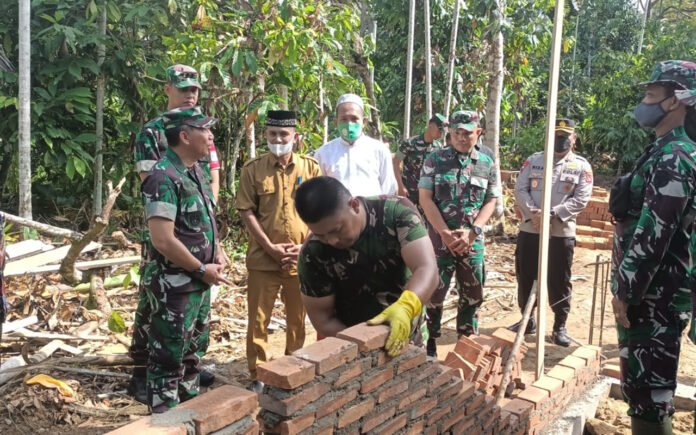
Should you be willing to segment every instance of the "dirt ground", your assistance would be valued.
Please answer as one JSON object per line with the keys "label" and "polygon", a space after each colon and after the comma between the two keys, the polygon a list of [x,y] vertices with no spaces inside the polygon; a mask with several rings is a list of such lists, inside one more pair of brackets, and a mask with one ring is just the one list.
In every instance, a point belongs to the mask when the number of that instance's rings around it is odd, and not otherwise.
{"label": "dirt ground", "polygon": [[[146,408],[125,395],[129,366],[89,367],[84,368],[108,373],[82,373],[66,372],[60,369],[60,358],[42,368],[24,373],[0,388],[0,434],[62,433],[79,434],[99,434],[120,426],[147,413]],[[230,384],[246,387],[249,382],[245,356],[245,273],[242,265],[236,264],[233,275],[237,287],[222,290],[214,307],[211,328],[211,344],[203,365],[217,374],[216,384]],[[506,327],[520,319],[517,306],[514,270],[514,238],[499,237],[488,241],[486,259],[488,278],[480,320],[482,334],[490,333],[499,327]],[[45,318],[57,312],[69,324],[77,325],[93,319],[95,315],[82,307],[84,295],[64,294],[59,302],[42,291],[47,282],[41,279],[11,281],[10,288],[15,288],[14,305],[22,310],[15,318],[21,318],[36,312]],[[576,252],[573,273],[574,290],[568,328],[570,335],[581,343],[588,343],[593,284],[594,263],[599,253],[609,258],[609,251],[594,251],[578,248]],[[679,381],[692,386],[696,381],[696,346],[684,338],[679,373]],[[24,383],[28,378],[39,373],[45,373],[67,382],[77,393],[76,398],[63,398],[57,391]],[[608,362],[617,363],[618,359],[613,316],[607,299],[602,336],[603,353]],[[96,349],[94,344],[84,344],[89,351],[124,355],[130,335],[111,334],[104,326],[96,330],[109,338]],[[598,417],[619,427],[629,427],[623,402],[610,400],[600,408]],[[276,329],[270,336],[271,354],[276,357],[283,355],[285,338],[282,327],[284,318],[279,301],[272,325]],[[137,297],[136,290],[132,287],[117,292],[111,300],[115,308],[128,312],[134,309]],[[548,370],[576,347],[564,348],[553,345],[546,339],[545,366]],[[2,359],[38,348],[42,343],[24,342],[2,343]],[[457,338],[450,320],[444,327],[445,334],[439,341],[438,355],[442,360],[454,346]],[[535,339],[527,336],[526,341],[530,349],[523,363],[525,381],[532,382],[535,365]],[[687,413],[676,419],[679,430],[686,430],[694,422]],[[598,343],[600,315],[597,308],[593,345]],[[308,322],[306,344],[314,343],[316,335]],[[553,323],[553,313],[547,309],[547,338]],[[455,309],[445,311],[443,320],[454,319]],[[126,314],[124,318],[128,326],[132,320],[132,315]],[[53,358],[69,356],[58,352]]]}

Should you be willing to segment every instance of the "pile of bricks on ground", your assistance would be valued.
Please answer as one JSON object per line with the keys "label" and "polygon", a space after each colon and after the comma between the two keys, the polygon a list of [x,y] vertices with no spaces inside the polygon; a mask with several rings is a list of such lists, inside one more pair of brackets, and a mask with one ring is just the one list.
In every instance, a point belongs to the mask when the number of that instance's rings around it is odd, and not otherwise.
{"label": "pile of bricks on ground", "polygon": [[561,361],[538,380],[526,388],[514,399],[507,403],[503,409],[516,416],[520,422],[528,423],[524,433],[534,435],[542,433],[545,427],[556,418],[565,409],[573,397],[584,393],[589,385],[598,377],[600,368],[600,348],[595,346],[582,346]]}
{"label": "pile of bricks on ground", "polygon": [[611,222],[611,216],[608,209],[609,192],[605,189],[594,186],[592,196],[587,207],[577,216],[576,240],[577,246],[592,249],[611,249],[613,241],[613,226]]}
{"label": "pile of bricks on ground", "polygon": [[[502,375],[505,363],[509,356],[517,334],[504,328],[499,328],[491,336],[481,335],[468,337],[462,336],[456,344],[454,350],[447,355],[444,364],[459,370],[462,379],[473,382],[479,389],[490,395],[495,395],[502,380]],[[522,344],[519,357],[513,367],[511,374],[511,379],[519,378],[522,372],[521,361],[527,351],[527,346]]]}
{"label": "pile of bricks on ground", "polygon": [[190,434],[203,435],[212,434],[259,435],[259,423],[254,419],[258,406],[258,394],[243,389],[228,385],[214,389],[181,404],[165,413],[148,416],[113,431],[106,435],[185,435]]}
{"label": "pile of bricks on ground", "polygon": [[523,433],[522,428],[527,422],[520,423],[516,417],[497,406],[493,397],[478,391],[475,384],[460,378],[459,371],[427,357],[423,349],[411,345],[399,356],[390,359],[382,349],[388,334],[387,326],[370,326],[360,324],[343,331],[335,338],[327,338],[287,356],[258,366],[258,378],[267,384],[260,397],[262,432],[287,434],[343,434],[364,433],[385,435],[395,433],[419,434],[464,433]]}

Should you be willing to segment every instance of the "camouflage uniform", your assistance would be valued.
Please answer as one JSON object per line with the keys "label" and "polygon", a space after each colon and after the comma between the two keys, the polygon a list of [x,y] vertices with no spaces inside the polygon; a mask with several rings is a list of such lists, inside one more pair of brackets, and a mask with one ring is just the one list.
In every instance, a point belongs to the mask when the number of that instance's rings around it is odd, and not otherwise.
{"label": "camouflage uniform", "polygon": [[[141,277],[151,312],[149,324],[146,328],[149,352],[147,375],[148,398],[151,408],[173,407],[181,400],[197,395],[199,391],[199,363],[207,348],[209,333],[208,325],[210,314],[210,286],[187,271],[175,265],[150,244],[149,258]],[[198,163],[187,169],[173,149],[167,149],[164,156],[154,167],[142,187],[146,219],[157,217],[174,221],[175,235],[202,264],[213,263],[216,256],[218,236],[215,220],[214,203],[211,187]]]}
{"label": "camouflage uniform", "polygon": [[403,183],[408,192],[408,197],[414,204],[418,205],[419,198],[418,183],[423,162],[426,156],[434,150],[442,148],[440,141],[436,140],[431,143],[426,143],[423,134],[420,134],[402,142],[396,154],[397,159],[403,161],[402,177]]}
{"label": "camouflage uniform", "polygon": [[[433,151],[424,161],[418,188],[433,191],[433,200],[449,229],[454,230],[462,228],[471,229],[475,219],[485,202],[500,195],[499,189],[496,183],[496,170],[494,160],[473,147],[468,154],[459,153],[453,146]],[[434,245],[441,282],[432,297],[428,309],[428,322],[430,338],[440,337],[442,306],[453,274],[455,275],[459,292],[457,327],[458,333],[468,335],[478,333],[478,309],[483,299],[483,287],[485,279],[484,264],[484,240],[483,235],[478,236],[467,255],[457,256],[453,255],[442,241],[436,230],[428,223],[429,235]],[[474,112],[456,112],[453,117],[460,113],[465,113],[473,118]]]}
{"label": "camouflage uniform", "polygon": [[[630,323],[629,329],[617,324],[623,395],[629,404],[629,415],[651,422],[661,422],[674,412],[673,401],[680,349],[681,334],[687,325],[691,314],[692,266],[696,258],[694,223],[696,215],[696,144],[687,136],[683,127],[678,127],[656,140],[645,152],[649,156],[636,171],[630,183],[631,209],[627,218],[616,224],[613,251],[612,293],[620,300],[628,304],[627,316]],[[690,80],[674,72],[679,63],[663,62],[657,67],[650,84],[668,80],[694,89],[696,65],[692,64]]]}
{"label": "camouflage uniform", "polygon": [[[367,225],[354,245],[347,249],[338,249],[323,243],[312,236],[306,241],[299,255],[298,268],[302,293],[308,296],[317,297],[335,296],[336,317],[348,327],[368,320],[379,314],[400,297],[410,276],[401,254],[402,247],[410,242],[428,236],[416,207],[405,198],[393,196],[381,196],[369,198],[360,198],[365,209],[367,217]],[[417,323],[422,320],[417,317],[413,331],[418,331]]]}

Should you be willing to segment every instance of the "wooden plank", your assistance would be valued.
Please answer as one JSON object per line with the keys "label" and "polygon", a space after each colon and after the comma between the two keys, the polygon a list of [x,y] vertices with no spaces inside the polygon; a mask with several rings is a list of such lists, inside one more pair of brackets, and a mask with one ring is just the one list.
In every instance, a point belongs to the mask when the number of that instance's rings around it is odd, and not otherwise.
{"label": "wooden plank", "polygon": [[[67,254],[70,246],[62,246],[62,247],[13,262],[9,262],[6,266],[4,276],[13,276],[25,274],[27,271],[52,263],[60,262]],[[82,253],[93,251],[98,249],[102,246],[99,243],[91,242],[88,246],[83,249]]]}
{"label": "wooden plank", "polygon": [[[94,260],[79,262],[75,264],[76,268],[80,270],[86,270],[112,266],[117,266],[127,264],[132,264],[139,263],[141,258],[140,256],[127,256],[129,257],[124,257],[108,259]],[[59,271],[60,263],[55,265],[46,265],[22,271],[11,275],[5,274],[5,276],[23,275],[26,274],[30,275],[44,273],[54,273]]]}
{"label": "wooden plank", "polygon": [[21,258],[35,253],[54,249],[53,245],[46,244],[39,240],[25,240],[5,246],[5,252],[8,258],[8,262],[15,261]]}
{"label": "wooden plank", "polygon": [[11,322],[7,322],[3,323],[2,328],[3,333],[9,333],[19,329],[28,326],[38,323],[38,316],[30,316],[25,318],[17,320]]}

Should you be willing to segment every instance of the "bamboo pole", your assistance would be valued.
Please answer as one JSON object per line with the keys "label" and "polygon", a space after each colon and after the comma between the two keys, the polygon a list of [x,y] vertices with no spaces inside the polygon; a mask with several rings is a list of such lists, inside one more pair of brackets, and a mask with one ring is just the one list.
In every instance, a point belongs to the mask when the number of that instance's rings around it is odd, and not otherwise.
{"label": "bamboo pole", "polygon": [[431,120],[432,116],[432,65],[431,42],[430,15],[430,0],[424,0],[424,17],[425,39],[425,50],[426,92],[426,102],[427,120]]}
{"label": "bamboo pole", "polygon": [[517,359],[517,355],[520,347],[524,339],[526,328],[536,301],[538,282],[534,281],[528,300],[526,304],[521,322],[520,322],[518,331],[510,353],[505,364],[501,382],[496,395],[496,403],[499,404],[504,397],[508,385],[510,380],[510,374]]}
{"label": "bamboo pole", "polygon": [[406,70],[407,68],[404,113],[404,123],[403,135],[404,139],[410,138],[410,122],[411,102],[413,58],[415,19],[415,0],[410,0],[409,7],[409,25],[408,38],[407,61]]}
{"label": "bamboo pole", "polygon": [[456,0],[454,7],[454,15],[450,43],[448,74],[448,83],[446,92],[445,109],[445,117],[449,119],[452,97],[452,93],[454,70],[456,51],[456,47],[460,9],[460,0]]}
{"label": "bamboo pole", "polygon": [[545,156],[541,211],[540,246],[538,268],[538,314],[536,345],[537,356],[536,361],[536,379],[540,378],[544,373],[545,330],[546,326],[546,312],[548,285],[548,251],[549,247],[551,198],[554,142],[558,91],[564,7],[564,0],[557,0],[554,21],[553,40],[550,67],[545,144]]}

